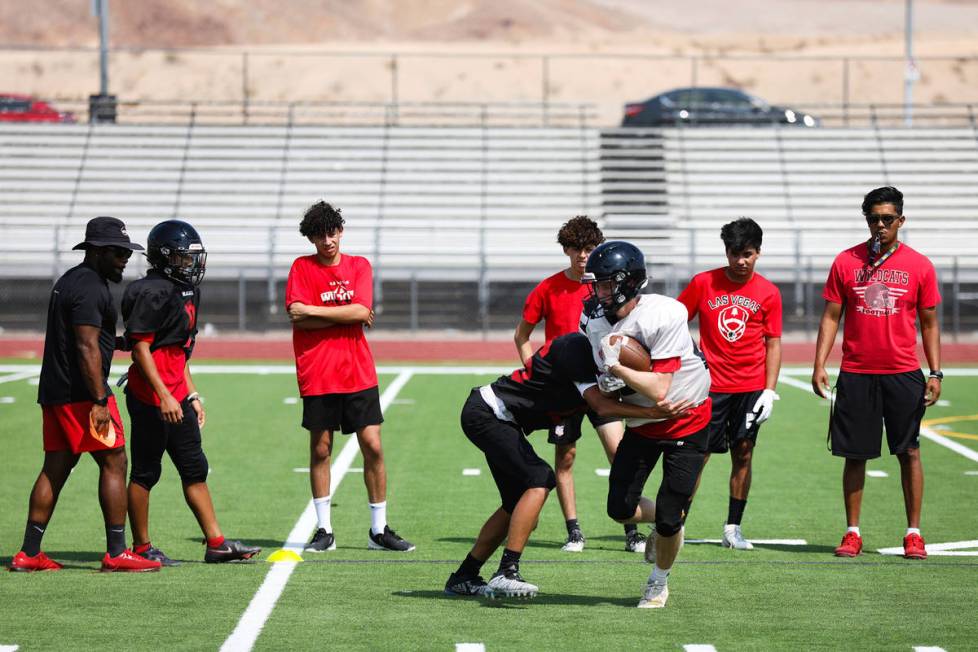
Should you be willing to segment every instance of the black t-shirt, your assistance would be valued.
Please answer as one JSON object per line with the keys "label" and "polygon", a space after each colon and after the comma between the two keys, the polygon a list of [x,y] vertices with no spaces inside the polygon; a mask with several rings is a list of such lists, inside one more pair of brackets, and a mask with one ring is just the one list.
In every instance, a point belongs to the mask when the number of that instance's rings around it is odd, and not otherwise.
{"label": "black t-shirt", "polygon": [[101,358],[102,383],[107,393],[111,393],[107,381],[115,345],[117,315],[107,283],[94,269],[83,263],[69,270],[55,283],[49,302],[43,359],[38,394],[38,404],[53,405],[94,400],[83,377],[74,326],[87,325],[99,327],[99,347]]}
{"label": "black t-shirt", "polygon": [[534,354],[527,366],[499,379],[492,384],[493,393],[510,411],[520,427],[526,432],[547,428],[561,421],[565,416],[586,411],[586,404],[575,383],[595,382],[597,371],[588,339],[581,334],[572,333],[554,339]]}
{"label": "black t-shirt", "polygon": [[145,277],[133,282],[127,287],[121,305],[128,349],[134,345],[133,335],[153,333],[154,337],[150,347],[151,351],[170,346],[178,346],[184,349],[188,359],[192,353],[197,332],[197,310],[200,299],[200,289],[178,283],[151,269]]}

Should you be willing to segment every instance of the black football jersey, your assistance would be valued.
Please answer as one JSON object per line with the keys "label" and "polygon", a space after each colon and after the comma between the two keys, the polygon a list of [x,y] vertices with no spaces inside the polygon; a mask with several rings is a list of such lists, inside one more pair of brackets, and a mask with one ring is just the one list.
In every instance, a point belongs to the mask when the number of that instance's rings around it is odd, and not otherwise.
{"label": "black football jersey", "polygon": [[150,347],[151,352],[167,346],[180,346],[185,350],[188,360],[192,353],[197,332],[197,311],[200,299],[199,288],[182,285],[153,270],[149,270],[146,277],[129,284],[122,301],[122,310],[127,348],[131,348],[135,342],[132,335],[153,333],[154,337]]}
{"label": "black football jersey", "polygon": [[508,376],[502,376],[490,386],[496,397],[505,404],[524,432],[547,428],[559,422],[566,416],[586,411],[586,404],[575,383],[594,383],[597,372],[589,342],[585,336],[573,332],[555,339],[535,353],[527,365]]}

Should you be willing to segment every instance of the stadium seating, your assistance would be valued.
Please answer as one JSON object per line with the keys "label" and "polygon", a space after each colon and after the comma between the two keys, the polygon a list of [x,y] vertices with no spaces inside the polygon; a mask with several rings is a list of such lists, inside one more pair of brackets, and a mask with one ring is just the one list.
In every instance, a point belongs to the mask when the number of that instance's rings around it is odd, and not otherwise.
{"label": "stadium seating", "polygon": [[75,260],[68,252],[90,217],[106,213],[124,218],[139,241],[156,221],[176,216],[198,226],[210,251],[210,277],[283,278],[293,257],[310,250],[296,229],[303,208],[321,197],[341,207],[351,226],[344,239],[348,251],[368,256],[386,279],[514,280],[538,277],[565,264],[553,236],[561,223],[581,212],[601,219],[608,237],[636,240],[666,277],[679,284],[693,271],[723,263],[719,226],[740,214],[756,218],[765,229],[764,266],[782,281],[819,280],[838,249],[866,237],[858,203],[869,188],[890,183],[901,188],[907,195],[905,240],[927,252],[942,267],[978,268],[978,132],[973,129],[870,129],[727,128],[654,130],[573,128],[366,127],[166,125],[4,125],[0,128],[0,276],[49,278]]}

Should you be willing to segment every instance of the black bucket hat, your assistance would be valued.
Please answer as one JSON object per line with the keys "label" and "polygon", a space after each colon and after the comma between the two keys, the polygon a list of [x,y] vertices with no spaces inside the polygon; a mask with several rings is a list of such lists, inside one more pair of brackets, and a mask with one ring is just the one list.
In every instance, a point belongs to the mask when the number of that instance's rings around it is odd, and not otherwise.
{"label": "black bucket hat", "polygon": [[83,250],[89,247],[102,247],[111,246],[129,249],[135,251],[143,251],[144,247],[131,241],[122,221],[114,217],[100,216],[89,221],[86,227],[85,240],[72,248],[76,250]]}

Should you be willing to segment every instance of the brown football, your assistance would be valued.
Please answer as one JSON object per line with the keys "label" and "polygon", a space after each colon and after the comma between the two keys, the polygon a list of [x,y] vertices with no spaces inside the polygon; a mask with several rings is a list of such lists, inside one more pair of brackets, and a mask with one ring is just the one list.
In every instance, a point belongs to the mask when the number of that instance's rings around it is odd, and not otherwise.
{"label": "brown football", "polygon": [[609,339],[610,344],[615,344],[619,338],[625,338],[619,356],[619,362],[624,366],[637,371],[651,371],[651,360],[649,352],[641,343],[634,339],[623,335],[612,335]]}

